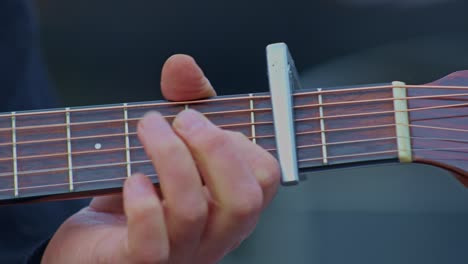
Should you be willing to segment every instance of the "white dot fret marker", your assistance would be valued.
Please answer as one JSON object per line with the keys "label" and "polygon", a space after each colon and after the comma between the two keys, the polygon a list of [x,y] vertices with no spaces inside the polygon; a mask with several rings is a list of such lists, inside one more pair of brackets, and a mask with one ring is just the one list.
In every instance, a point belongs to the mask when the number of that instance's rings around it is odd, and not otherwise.
{"label": "white dot fret marker", "polygon": [[100,150],[102,148],[102,144],[98,143],[97,142],[94,146],[94,147],[96,150]]}
{"label": "white dot fret marker", "polygon": [[325,128],[325,123],[323,111],[323,101],[321,91],[323,90],[320,88],[318,88],[318,101],[319,107],[320,123],[321,137],[322,149],[323,163],[324,165],[328,164],[327,150]]}
{"label": "white dot fret marker", "polygon": [[185,110],[189,109],[189,105],[187,104],[185,104]]}
{"label": "white dot fret marker", "polygon": [[249,97],[252,98],[248,101],[250,101],[250,115],[251,129],[251,133],[252,141],[255,145],[256,143],[256,137],[255,120],[254,105],[253,94],[249,94]]}
{"label": "white dot fret marker", "polygon": [[13,178],[14,184],[14,195],[16,198],[19,194],[18,181],[17,158],[16,139],[16,121],[15,112],[12,112],[11,115],[12,138],[12,144],[13,164],[13,174],[14,180]]}
{"label": "white dot fret marker", "polygon": [[128,116],[128,112],[127,103],[125,103],[123,104],[124,108],[124,117],[125,123],[124,121],[125,140],[125,144],[126,152],[125,150],[126,158],[126,163],[127,177],[130,177],[132,172],[131,171],[131,165],[130,146],[129,135]]}
{"label": "white dot fret marker", "polygon": [[66,114],[66,126],[67,142],[67,146],[68,166],[69,186],[69,191],[73,191],[74,190],[73,173],[72,159],[71,140],[70,113],[70,111],[69,113],[70,108],[65,108]]}

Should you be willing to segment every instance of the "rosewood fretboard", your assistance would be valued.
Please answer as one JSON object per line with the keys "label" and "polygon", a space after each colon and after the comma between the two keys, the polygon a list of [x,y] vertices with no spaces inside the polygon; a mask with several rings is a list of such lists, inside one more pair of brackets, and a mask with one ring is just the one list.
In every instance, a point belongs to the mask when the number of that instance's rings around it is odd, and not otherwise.
{"label": "rosewood fretboard", "polygon": [[[39,197],[57,194],[79,195],[83,193],[115,189],[121,187],[125,178],[135,172],[143,172],[157,182],[157,176],[136,135],[136,126],[139,119],[149,110],[160,111],[170,122],[177,113],[188,107],[195,109],[203,113],[214,123],[226,129],[241,132],[276,156],[274,131],[270,99],[268,94],[253,94],[220,97],[206,100],[179,103],[163,102],[154,102],[119,104],[114,105],[57,109],[38,111],[5,113],[0,116],[0,199],[4,200]],[[318,98],[318,92],[302,91],[294,96],[294,106],[298,161],[300,168],[314,168],[324,166],[324,150],[328,165],[353,163],[366,161],[396,159],[397,155],[392,101],[386,99],[392,96],[391,88],[336,93],[323,91],[322,95],[322,107],[326,131],[321,131]],[[326,133],[326,148],[324,148],[322,133]],[[373,102],[368,99],[384,99],[380,101]]]}

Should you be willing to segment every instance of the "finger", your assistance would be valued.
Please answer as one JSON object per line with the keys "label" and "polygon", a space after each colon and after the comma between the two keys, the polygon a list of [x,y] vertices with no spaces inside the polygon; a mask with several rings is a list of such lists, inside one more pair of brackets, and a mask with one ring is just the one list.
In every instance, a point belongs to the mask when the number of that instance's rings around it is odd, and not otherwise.
{"label": "finger", "polygon": [[206,262],[217,261],[235,244],[251,232],[258,218],[262,205],[262,191],[248,164],[243,159],[242,148],[245,142],[233,133],[222,130],[215,126],[199,113],[193,110],[187,110],[180,113],[176,118],[173,124],[177,132],[183,139],[189,147],[195,158],[200,171],[214,202],[199,252],[201,257],[213,257],[213,259],[202,259]]}
{"label": "finger", "polygon": [[244,150],[242,151],[244,158],[249,164],[251,169],[263,191],[263,208],[265,208],[271,201],[274,197],[276,193],[279,186],[280,180],[280,170],[278,162],[273,155],[258,145],[252,143],[248,138],[244,136],[245,142],[246,142],[243,146]]}
{"label": "finger", "polygon": [[198,245],[204,228],[208,212],[208,205],[205,196],[201,179],[194,161],[190,152],[184,143],[174,132],[171,127],[159,113],[153,112],[149,112],[138,125],[138,135],[145,148],[146,153],[152,161],[158,174],[162,194],[164,198],[164,204],[166,219],[171,247],[171,261],[178,263],[190,261],[188,259],[182,259],[192,256]]}
{"label": "finger", "polygon": [[201,99],[217,95],[211,84],[193,58],[187,55],[178,54],[170,57],[165,63],[162,70],[161,79],[161,88],[163,96],[168,100],[177,101],[181,101]]}
{"label": "finger", "polygon": [[90,203],[89,208],[95,211],[108,213],[119,214],[123,213],[124,212],[123,207],[123,198],[121,194],[117,194],[115,195],[110,195],[93,198]]}
{"label": "finger", "polygon": [[169,243],[165,223],[163,207],[155,191],[151,180],[145,176],[140,174],[136,174],[126,180],[123,193],[124,201],[124,209],[127,217],[128,233],[125,248],[126,256],[130,263],[159,263],[166,262],[169,257]]}

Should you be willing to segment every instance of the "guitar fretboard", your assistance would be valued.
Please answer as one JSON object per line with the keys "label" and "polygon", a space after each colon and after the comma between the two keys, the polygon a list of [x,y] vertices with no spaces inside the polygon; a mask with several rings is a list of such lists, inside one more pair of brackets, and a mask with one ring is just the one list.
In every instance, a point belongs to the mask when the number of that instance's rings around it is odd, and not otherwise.
{"label": "guitar fretboard", "polygon": [[[163,102],[128,103],[113,105],[69,108],[27,112],[7,113],[0,115],[0,199],[4,200],[58,194],[79,193],[117,188],[121,187],[125,179],[135,172],[145,173],[157,183],[157,175],[137,137],[136,128],[138,120],[147,112],[151,110],[157,111],[166,116],[169,122],[181,111],[187,108],[193,108],[203,113],[213,122],[222,128],[240,132],[276,156],[276,146],[270,98],[268,94],[242,95],[218,97],[212,99],[179,103]],[[381,89],[332,93],[313,91],[304,91],[293,96],[298,163],[300,168],[306,168],[373,160],[395,158],[397,154],[392,100],[360,103],[363,96],[381,99],[392,97],[391,86],[387,89]]]}

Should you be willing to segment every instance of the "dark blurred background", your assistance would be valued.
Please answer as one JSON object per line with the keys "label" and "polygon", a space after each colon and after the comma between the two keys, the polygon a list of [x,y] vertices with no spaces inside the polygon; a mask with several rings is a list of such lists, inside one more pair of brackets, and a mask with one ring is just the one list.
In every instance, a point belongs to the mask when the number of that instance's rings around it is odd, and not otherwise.
{"label": "dark blurred background", "polygon": [[[64,105],[83,105],[160,99],[159,86],[160,70],[166,58],[175,53],[186,53],[194,56],[220,94],[268,91],[264,47],[273,42],[286,42],[292,51],[306,87],[346,85],[387,82],[397,79],[416,84],[429,82],[457,70],[468,69],[468,4],[461,1],[386,0],[284,1],[217,1],[83,0],[79,1],[41,0],[39,4],[42,46],[50,77]],[[222,263],[465,263],[468,243],[468,193],[462,185],[442,170],[420,165],[390,165],[377,167],[342,170],[309,175],[306,181],[295,187],[284,187],[263,217],[255,234]]]}

